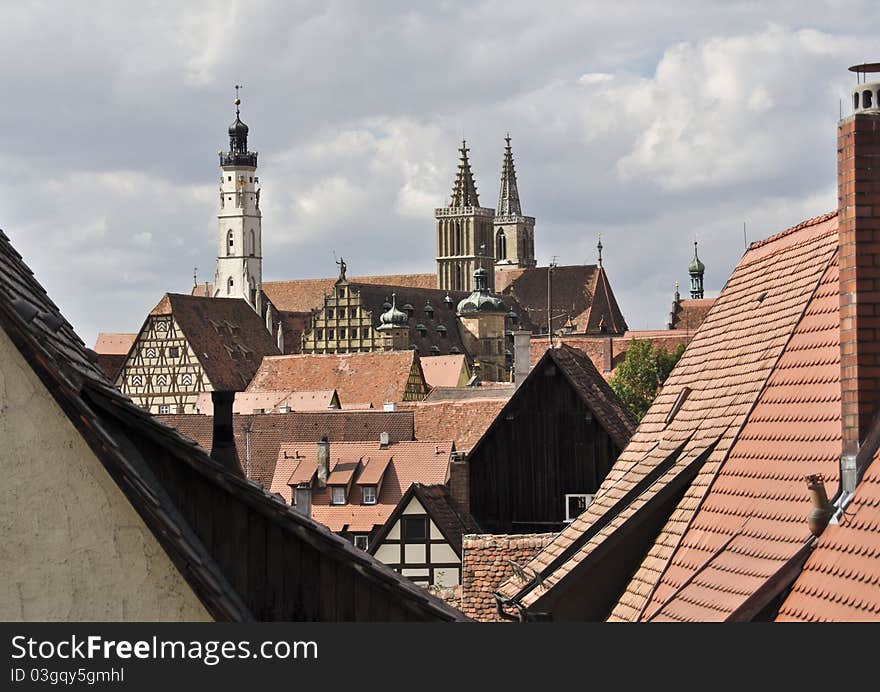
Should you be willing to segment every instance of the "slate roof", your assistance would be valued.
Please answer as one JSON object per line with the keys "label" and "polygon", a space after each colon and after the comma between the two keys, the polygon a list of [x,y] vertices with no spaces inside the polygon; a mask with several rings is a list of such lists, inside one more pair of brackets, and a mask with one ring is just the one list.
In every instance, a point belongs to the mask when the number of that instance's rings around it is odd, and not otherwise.
{"label": "slate roof", "polygon": [[[621,619],[635,619],[645,606],[679,542],[789,340],[819,282],[825,274],[837,246],[836,212],[803,223],[762,243],[754,243],[741,260],[710,313],[586,511],[529,564],[542,576],[543,586],[511,579],[500,588],[500,594],[530,607],[575,570],[583,574],[600,558],[588,559],[620,526],[630,525],[667,502],[676,484],[686,484],[685,492],[619,600],[614,614]],[[666,422],[679,395],[684,397],[679,411]]]}
{"label": "slate roof", "polygon": [[822,534],[778,613],[777,621],[880,621],[880,451],[877,451],[837,525],[830,524]]}
{"label": "slate roof", "polygon": [[[386,522],[405,493],[413,483],[435,484],[446,482],[450,456],[455,447],[451,441],[425,442],[400,442],[384,448],[376,440],[363,442],[330,442],[330,464],[331,478],[337,473],[352,474],[338,480],[345,485],[353,479],[345,505],[330,505],[331,494],[329,487],[324,489],[312,486],[312,518],[336,532],[348,531],[369,533]],[[285,444],[280,449],[270,491],[282,496],[287,503],[291,502],[291,478],[298,482],[302,477],[301,467],[308,477],[317,465],[317,450],[315,445],[308,446]],[[376,505],[365,505],[362,501],[362,486],[359,482],[360,474],[371,473],[371,465],[385,466],[384,474]]]}
{"label": "slate roof", "polygon": [[151,311],[150,315],[172,315],[202,367],[214,390],[243,391],[256,373],[264,356],[279,355],[275,340],[266,328],[262,319],[243,299],[223,298],[209,298],[170,293],[165,295],[156,307]]}
{"label": "slate roof", "polygon": [[[571,320],[576,332],[597,333],[602,331],[600,324],[608,334],[621,334],[627,330],[627,326],[610,286],[604,269],[595,265],[574,265],[554,267],[552,274],[553,331],[560,329]],[[535,267],[526,269],[512,269],[495,273],[495,285],[502,298],[512,298],[523,307],[530,322],[544,329],[547,324],[547,267]]]}
{"label": "slate roof", "polygon": [[804,479],[810,473],[824,476],[829,497],[835,496],[842,438],[841,425],[838,265],[835,257],[829,265],[783,353],[772,372],[756,404],[669,563],[643,615],[642,619],[708,621],[742,617],[749,600],[790,561],[796,558],[811,538],[806,519],[812,507]]}
{"label": "slate roof", "polygon": [[[275,466],[282,444],[295,445],[298,449],[311,450],[324,435],[331,441],[349,441],[378,440],[381,432],[388,432],[391,442],[413,440],[413,417],[411,412],[386,412],[379,410],[359,411],[293,412],[287,413],[239,415],[233,416],[233,426],[240,466],[244,472],[248,468],[248,477],[266,488],[270,487],[275,470]],[[206,448],[210,450],[213,431],[213,416],[194,414],[156,415],[155,417]]]}
{"label": "slate roof", "polygon": [[683,299],[673,304],[673,309],[670,314],[669,327],[670,330],[676,330],[696,332],[705,319],[717,299],[711,298],[704,298],[702,299]]}
{"label": "slate roof", "polygon": [[507,402],[509,397],[446,401],[428,401],[402,404],[398,409],[413,412],[415,439],[422,440],[451,439],[455,441],[456,449],[460,452],[467,453],[486,431]]}
{"label": "slate roof", "polygon": [[314,390],[329,387],[335,388],[341,401],[347,404],[371,403],[380,410],[385,402],[402,402],[412,368],[420,367],[418,356],[412,350],[337,354],[307,354],[267,357],[263,361],[248,387],[247,392]]}
{"label": "slate roof", "polygon": [[429,356],[421,355],[421,365],[427,384],[431,387],[441,386],[446,387],[455,387],[459,385],[463,370],[467,374],[467,364],[465,355],[445,355]]}
{"label": "slate roof", "polygon": [[484,622],[506,621],[498,615],[493,592],[515,572],[510,560],[524,566],[553,539],[556,533],[528,534],[475,534],[464,536],[463,541],[462,559],[461,610],[471,618]]}
{"label": "slate roof", "polygon": [[[28,269],[4,233],[0,230],[0,325],[28,362],[213,617],[221,620],[290,619],[297,616],[309,619],[415,619],[460,620],[463,616],[316,523],[290,511],[276,498],[217,464],[200,448],[156,420],[118,392],[93,364],[92,356]],[[282,553],[298,549],[350,580],[352,598],[346,603],[316,592],[311,601],[295,590],[305,577],[299,569],[278,570],[281,564],[273,559],[241,559],[241,549],[256,548],[259,535],[269,544],[269,536]],[[225,508],[222,513],[193,512],[201,498],[214,499]],[[223,527],[245,526],[244,537],[233,551]],[[283,601],[276,590],[263,588],[273,581],[291,594]],[[365,602],[354,585],[377,601]]]}

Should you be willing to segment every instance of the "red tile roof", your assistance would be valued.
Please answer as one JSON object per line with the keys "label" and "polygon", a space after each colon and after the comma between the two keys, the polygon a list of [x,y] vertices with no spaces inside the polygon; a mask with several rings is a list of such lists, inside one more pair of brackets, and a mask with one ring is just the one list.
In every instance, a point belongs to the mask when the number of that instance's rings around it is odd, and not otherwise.
{"label": "red tile roof", "polygon": [[[430,387],[456,387],[466,384],[468,371],[466,358],[464,354],[453,355],[421,356],[421,364],[426,381]],[[461,382],[463,377],[465,381]]]}
{"label": "red tile roof", "polygon": [[554,533],[505,535],[467,535],[463,538],[462,557],[461,603],[453,603],[473,619],[486,622],[506,621],[497,614],[496,602],[493,593],[501,583],[513,575],[514,568],[510,560],[524,566],[554,538]]}
{"label": "red tile roof", "polygon": [[454,439],[457,451],[468,452],[491,424],[509,399],[505,398],[410,403],[401,405],[400,410],[413,411],[415,436],[419,440]]}
{"label": "red tile roof", "polygon": [[[242,392],[236,394],[234,404],[233,413],[240,414],[254,414],[259,408],[264,413],[278,412],[279,408],[286,406],[293,411],[325,411],[333,408],[336,393],[334,389],[313,391],[294,391]],[[213,405],[211,392],[203,392],[199,394],[195,407],[196,412],[205,415],[213,415]]]}
{"label": "red tile roof", "polygon": [[[735,616],[749,598],[803,548],[811,536],[806,520],[811,504],[803,478],[814,473],[829,479],[836,478],[841,446],[841,427],[838,269],[835,257],[825,273],[740,434],[669,563],[643,615],[644,620],[723,620]],[[837,491],[836,479],[825,484],[830,497]],[[619,612],[626,617],[630,608],[622,602]]]}
{"label": "red tile roof", "polygon": [[93,350],[98,354],[113,355],[127,355],[135,341],[138,335],[137,333],[102,333],[98,334],[95,346]]}
{"label": "red tile roof", "polygon": [[[619,600],[616,617],[634,619],[645,606],[716,473],[796,327],[809,300],[826,271],[837,247],[836,213],[817,218],[777,236],[773,242],[753,246],[741,260],[711,312],[585,512],[532,561],[530,566],[542,574],[543,585],[527,586],[514,579],[501,586],[501,592],[529,607],[582,563],[608,536],[650,504],[673,479],[682,479],[685,468],[698,468],[697,474]],[[676,415],[667,423],[673,405],[685,387],[691,390]],[[681,450],[667,470],[664,463],[677,448]],[[638,494],[623,506],[616,504],[632,491]],[[652,473],[660,476],[644,488]],[[588,531],[595,522],[600,529]]]}
{"label": "red tile roof", "polygon": [[850,503],[845,509],[838,525],[831,524],[823,532],[777,616],[778,621],[880,621],[880,451],[877,451],[866,471]]}
{"label": "red tile roof", "polygon": [[702,299],[683,299],[674,304],[670,317],[670,330],[684,331],[689,332],[696,332],[705,319],[712,307],[715,303],[716,299],[712,298]]}
{"label": "red tile roof", "polygon": [[256,373],[264,356],[272,356],[280,354],[275,341],[267,329],[261,317],[243,299],[221,298],[208,298],[169,293],[165,295],[156,307],[151,311],[151,315],[171,314],[180,328],[202,367],[214,390],[243,391]]}
{"label": "red tile roof", "polygon": [[265,358],[247,390],[249,392],[311,390],[333,387],[337,390],[340,400],[348,404],[372,403],[375,408],[381,408],[385,402],[403,402],[411,370],[419,367],[419,359],[413,351],[378,352],[335,354],[309,354],[269,357]]}
{"label": "red tile roof", "polygon": [[[451,441],[439,442],[400,442],[384,448],[376,442],[330,442],[331,478],[341,462],[349,473],[352,461],[361,461],[361,473],[367,473],[373,463],[386,466],[377,503],[373,505],[362,505],[361,487],[356,474],[345,505],[330,505],[330,490],[313,487],[312,500],[312,517],[333,531],[370,532],[385,523],[410,485],[414,483],[433,484],[444,483],[447,477],[450,455],[455,446]],[[317,450],[315,444],[304,449],[302,445],[281,445],[274,475],[269,491],[278,493],[289,503],[291,499],[290,483],[292,478],[300,480],[299,466],[307,462],[310,471],[313,458],[316,464]]]}
{"label": "red tile roof", "polygon": [[[262,283],[262,290],[278,310],[305,312],[323,307],[325,295],[331,295],[337,278],[323,278],[319,279],[301,279],[282,281],[270,281]],[[404,274],[394,275],[354,277],[349,278],[350,283],[408,287],[426,289],[437,289],[437,274]]]}
{"label": "red tile roof", "polygon": [[[300,450],[302,454],[315,450],[317,441],[326,435],[331,442],[377,440],[382,432],[388,432],[391,442],[413,440],[413,417],[411,412],[386,412],[380,411],[295,412],[283,414],[234,415],[233,424],[239,463],[249,478],[268,488],[272,481],[280,448],[285,444]],[[213,416],[193,414],[158,415],[156,418],[194,440],[204,448],[210,450],[213,432]]]}

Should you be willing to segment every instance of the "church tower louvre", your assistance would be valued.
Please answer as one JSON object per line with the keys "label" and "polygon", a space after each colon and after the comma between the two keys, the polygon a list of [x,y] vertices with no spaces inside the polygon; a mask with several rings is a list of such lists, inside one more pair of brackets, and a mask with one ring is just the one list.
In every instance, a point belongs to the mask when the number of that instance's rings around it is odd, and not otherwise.
{"label": "church tower louvre", "polygon": [[498,205],[494,221],[494,254],[496,262],[496,270],[502,270],[506,268],[528,268],[536,266],[534,251],[534,231],[535,219],[522,214],[509,133],[505,138],[506,145],[504,152]]}
{"label": "church tower louvre", "polygon": [[256,175],[257,153],[248,150],[248,127],[240,118],[238,91],[240,87],[236,85],[235,120],[229,127],[229,151],[220,152],[220,200],[218,216],[218,252],[214,283],[214,297],[244,298],[258,313],[260,309],[262,274],[261,220],[259,180]]}
{"label": "church tower louvre", "polygon": [[480,207],[476,188],[468,157],[469,150],[463,139],[461,148],[457,175],[454,182],[450,205],[435,209],[437,241],[437,279],[439,288],[449,291],[474,291],[473,273],[480,268],[485,269],[489,288],[494,290],[493,221],[496,210]]}

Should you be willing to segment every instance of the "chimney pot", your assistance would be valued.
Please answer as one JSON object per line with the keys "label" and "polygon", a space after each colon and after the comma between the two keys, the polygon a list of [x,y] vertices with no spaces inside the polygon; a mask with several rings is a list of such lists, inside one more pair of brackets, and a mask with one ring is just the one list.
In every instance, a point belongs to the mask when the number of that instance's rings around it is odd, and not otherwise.
{"label": "chimney pot", "polygon": [[330,445],[326,435],[317,444],[317,482],[319,488],[326,488],[327,482],[329,475]]}
{"label": "chimney pot", "polygon": [[833,508],[828,499],[822,476],[817,474],[806,476],[807,486],[812,503],[812,508],[808,516],[808,523],[811,533],[816,537],[820,536],[828,524],[833,514]]}

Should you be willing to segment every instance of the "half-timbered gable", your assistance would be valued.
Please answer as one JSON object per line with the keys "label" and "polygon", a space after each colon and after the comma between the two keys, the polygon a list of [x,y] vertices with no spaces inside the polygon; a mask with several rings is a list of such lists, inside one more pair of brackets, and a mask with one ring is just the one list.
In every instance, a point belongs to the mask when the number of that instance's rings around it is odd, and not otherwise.
{"label": "half-timbered gable", "polygon": [[378,559],[418,584],[439,587],[451,587],[461,584],[462,543],[463,535],[480,533],[479,527],[471,516],[456,505],[445,485],[425,485],[414,482],[403,496],[395,509],[372,542],[369,550]]}
{"label": "half-timbered gable", "polygon": [[211,298],[166,294],[148,316],[131,349],[117,379],[117,385],[138,405],[154,413],[194,413],[199,394],[216,390],[243,391],[258,368],[263,356],[279,354],[278,348],[258,315],[241,299]]}

